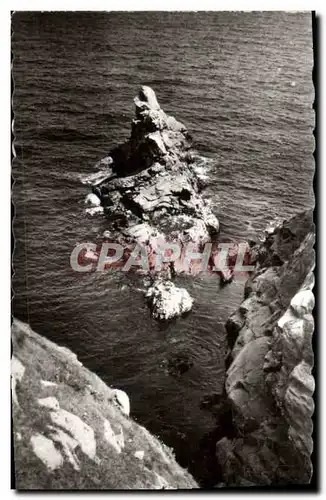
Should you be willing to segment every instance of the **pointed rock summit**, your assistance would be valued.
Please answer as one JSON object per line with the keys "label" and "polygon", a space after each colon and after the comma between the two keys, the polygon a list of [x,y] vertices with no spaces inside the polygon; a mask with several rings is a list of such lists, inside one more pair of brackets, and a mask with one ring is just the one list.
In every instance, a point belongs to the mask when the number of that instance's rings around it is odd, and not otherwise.
{"label": "pointed rock summit", "polygon": [[164,162],[169,162],[174,154],[180,154],[190,148],[191,144],[190,137],[184,125],[165,113],[159,106],[155,93],[150,87],[143,86],[138,95],[134,100],[136,108],[136,117],[132,123],[132,131],[130,143],[132,161],[136,160],[136,164],[141,163],[146,166],[151,164],[152,160],[159,159]]}
{"label": "pointed rock summit", "polygon": [[136,107],[136,111],[137,113],[137,109],[141,110],[145,109],[160,110],[160,107],[155,94],[154,90],[147,86],[142,86],[138,96],[135,97],[134,100]]}
{"label": "pointed rock summit", "polygon": [[139,241],[143,244],[155,245],[155,239],[185,242],[191,241],[201,245],[210,240],[212,234],[217,233],[219,226],[218,221],[209,208],[208,200],[204,200],[201,193],[202,187],[202,180],[197,174],[198,169],[205,161],[191,149],[191,138],[185,126],[173,117],[166,114],[160,106],[153,89],[143,85],[134,100],[136,111],[131,126],[131,134],[128,141],[112,150],[109,156],[100,161],[97,166],[102,172],[96,172],[89,180],[93,185],[93,193],[99,198],[101,206],[108,221],[108,229],[118,236],[119,241]]}

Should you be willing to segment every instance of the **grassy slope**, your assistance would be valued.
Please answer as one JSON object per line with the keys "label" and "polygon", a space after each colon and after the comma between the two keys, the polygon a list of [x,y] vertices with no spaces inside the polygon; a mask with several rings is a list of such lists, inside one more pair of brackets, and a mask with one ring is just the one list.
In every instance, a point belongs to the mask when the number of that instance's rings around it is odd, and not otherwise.
{"label": "grassy slope", "polygon": [[[145,429],[126,416],[112,402],[113,392],[101,379],[81,365],[71,352],[56,345],[35,333],[25,324],[15,320],[12,327],[13,354],[26,368],[21,380],[16,382],[16,392],[19,406],[13,401],[13,411],[16,481],[16,488],[21,489],[154,489],[163,487],[184,488],[194,488],[198,487],[192,477],[176,463],[171,451]],[[77,446],[74,452],[79,463],[79,470],[76,470],[60,443],[53,443],[64,459],[63,464],[54,470],[49,469],[32,450],[31,437],[39,433],[51,439],[51,428],[54,424],[51,420],[51,409],[39,405],[38,398],[56,397],[61,408],[79,417],[94,430],[96,445],[96,457],[91,458],[82,451],[82,447]],[[120,454],[105,438],[103,424],[105,418],[109,421],[114,432],[118,435],[123,432],[124,446]],[[134,457],[134,453],[141,450],[145,452],[143,460]],[[40,380],[53,382],[57,385],[45,386]]]}

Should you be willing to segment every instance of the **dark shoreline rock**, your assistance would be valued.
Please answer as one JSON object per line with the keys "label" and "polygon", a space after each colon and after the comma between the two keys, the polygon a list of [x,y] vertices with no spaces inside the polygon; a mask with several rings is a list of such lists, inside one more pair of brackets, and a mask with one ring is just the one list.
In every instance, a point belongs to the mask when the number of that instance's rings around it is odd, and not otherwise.
{"label": "dark shoreline rock", "polygon": [[311,455],[313,443],[311,443],[314,381],[311,372],[313,366],[312,337],[314,326],[312,314],[314,299],[312,295],[314,259],[314,227],[311,211],[305,211],[280,224],[267,234],[264,242],[256,247],[257,257],[255,269],[246,284],[244,301],[226,324],[231,350],[225,387],[228,401],[232,409],[233,437],[224,437],[217,442],[217,456],[223,480],[228,486],[265,485],[286,485],[305,484],[310,482],[312,473]]}
{"label": "dark shoreline rock", "polygon": [[186,353],[181,351],[170,356],[167,363],[167,370],[169,374],[174,377],[179,377],[185,374],[192,368],[194,364],[190,356]]}

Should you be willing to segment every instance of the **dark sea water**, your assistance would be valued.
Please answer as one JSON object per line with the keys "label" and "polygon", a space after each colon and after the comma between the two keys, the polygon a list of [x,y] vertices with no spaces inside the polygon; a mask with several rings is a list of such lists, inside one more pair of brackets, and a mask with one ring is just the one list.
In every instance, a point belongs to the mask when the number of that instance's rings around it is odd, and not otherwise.
{"label": "dark sea water", "polygon": [[[222,393],[224,378],[225,333],[224,323],[243,298],[243,278],[220,290],[217,277],[178,278],[196,300],[189,316],[163,326],[152,320],[140,290],[142,283],[139,277],[121,272],[76,274],[69,268],[70,253],[77,242],[96,241],[106,227],[104,218],[85,214],[84,199],[89,190],[80,179],[93,171],[94,163],[128,137],[134,112],[132,100],[142,84],[153,86],[162,107],[188,127],[200,154],[212,160],[212,184],[207,194],[212,197],[214,210],[221,223],[221,237],[237,241],[257,236],[272,219],[289,216],[314,204],[312,188],[314,143],[312,133],[314,127],[312,70],[313,60],[310,13],[153,13],[15,13],[12,20],[13,71],[15,90],[13,99],[16,158],[13,163],[15,216],[14,292],[13,313],[30,324],[38,332],[76,352],[81,360],[111,385],[125,390],[130,395],[132,416],[174,448],[178,460],[206,484],[203,445],[216,425],[213,415],[199,406],[204,396]],[[167,361],[180,353],[187,354],[193,363],[190,370],[178,378],[167,373]]]}

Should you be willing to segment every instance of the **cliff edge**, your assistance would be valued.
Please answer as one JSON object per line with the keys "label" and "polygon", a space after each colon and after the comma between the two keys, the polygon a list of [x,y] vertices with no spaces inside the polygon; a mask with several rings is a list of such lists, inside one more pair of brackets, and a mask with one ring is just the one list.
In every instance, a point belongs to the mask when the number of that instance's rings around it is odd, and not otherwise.
{"label": "cliff edge", "polygon": [[20,490],[41,489],[87,489],[189,489],[199,487],[191,476],[176,463],[172,451],[129,417],[129,397],[122,391],[110,388],[98,377],[83,366],[69,349],[60,347],[35,333],[29,326],[15,319],[12,325],[12,409],[16,488]]}
{"label": "cliff edge", "polygon": [[311,211],[305,211],[280,224],[267,234],[264,242],[255,248],[256,258],[255,270],[246,284],[244,300],[238,310],[231,316],[226,325],[231,350],[230,361],[225,385],[227,398],[232,410],[233,436],[220,439],[217,444],[217,456],[223,480],[228,485],[280,485],[305,484],[310,482],[312,473],[311,455],[313,447],[311,435],[313,430],[312,417],[314,409],[313,394],[314,390],[312,338],[314,327],[312,312],[314,305],[312,289],[314,285],[314,227]]}

